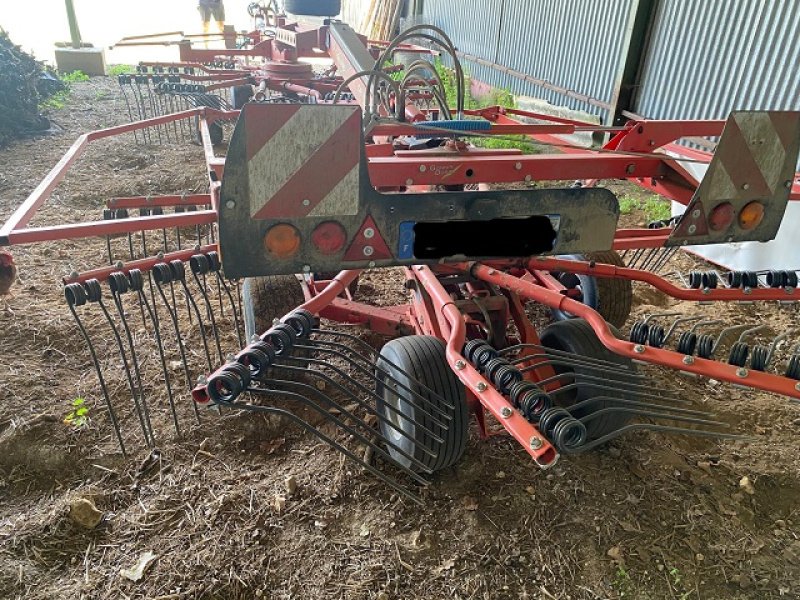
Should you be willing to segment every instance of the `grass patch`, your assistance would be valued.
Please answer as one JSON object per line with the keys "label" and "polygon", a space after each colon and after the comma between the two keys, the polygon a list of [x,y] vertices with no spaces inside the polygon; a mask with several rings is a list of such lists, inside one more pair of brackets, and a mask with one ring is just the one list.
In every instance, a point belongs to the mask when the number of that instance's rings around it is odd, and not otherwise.
{"label": "grass patch", "polygon": [[90,79],[87,74],[80,70],[76,70],[71,72],[60,75],[61,80],[66,84],[88,81]]}
{"label": "grass patch", "polygon": [[127,74],[131,73],[136,70],[133,66],[124,64],[117,64],[115,65],[110,65],[107,70],[108,77],[109,76],[115,77],[123,74]]}
{"label": "grass patch", "polygon": [[649,221],[668,220],[671,216],[671,206],[669,201],[654,195],[649,195],[645,197],[639,197],[631,195],[624,195],[618,198],[621,214],[630,214],[637,210],[641,210]]}
{"label": "grass patch", "polygon": [[64,108],[69,97],[70,93],[70,86],[75,83],[88,81],[90,78],[87,74],[80,70],[76,70],[71,72],[62,74],[59,77],[64,84],[64,88],[39,103],[39,109],[59,110]]}

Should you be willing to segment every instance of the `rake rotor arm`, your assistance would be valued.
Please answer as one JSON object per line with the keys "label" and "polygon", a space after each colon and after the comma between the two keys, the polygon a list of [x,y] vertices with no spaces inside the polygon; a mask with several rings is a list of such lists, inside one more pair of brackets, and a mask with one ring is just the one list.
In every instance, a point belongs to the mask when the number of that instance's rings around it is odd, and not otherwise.
{"label": "rake rotor arm", "polygon": [[[735,384],[800,399],[800,384],[790,379],[697,357],[692,357],[688,362],[682,354],[659,348],[652,347],[621,340],[612,333],[607,323],[598,312],[586,305],[563,295],[509,274],[487,265],[478,263],[470,265],[463,263],[457,266],[470,272],[479,279],[503,287],[519,294],[524,297],[583,318],[589,323],[604,346],[616,354],[633,359]],[[532,263],[538,267],[544,266],[535,258]]]}

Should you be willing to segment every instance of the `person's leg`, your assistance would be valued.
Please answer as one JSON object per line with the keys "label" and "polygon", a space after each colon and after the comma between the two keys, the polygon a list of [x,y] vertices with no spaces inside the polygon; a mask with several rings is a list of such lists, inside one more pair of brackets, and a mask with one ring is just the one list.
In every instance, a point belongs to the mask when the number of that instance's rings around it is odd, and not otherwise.
{"label": "person's leg", "polygon": [[225,19],[225,10],[222,1],[212,8],[213,13],[213,17],[216,23],[218,29],[220,33],[224,33]]}
{"label": "person's leg", "polygon": [[[211,9],[208,6],[200,5],[199,4],[198,9],[200,13],[202,21],[202,28],[204,35],[210,32]],[[205,48],[208,48],[208,41],[206,37],[203,41]]]}

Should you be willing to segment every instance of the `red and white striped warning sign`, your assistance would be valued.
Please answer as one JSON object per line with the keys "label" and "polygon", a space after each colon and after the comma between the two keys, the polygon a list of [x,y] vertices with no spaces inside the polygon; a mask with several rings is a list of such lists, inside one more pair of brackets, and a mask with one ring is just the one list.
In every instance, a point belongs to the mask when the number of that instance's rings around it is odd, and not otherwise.
{"label": "red and white striped warning sign", "polygon": [[361,143],[361,122],[359,108],[351,106],[273,105],[247,104],[244,109],[247,127],[246,148],[248,167],[250,214],[254,219],[269,219],[353,215],[359,212],[359,166]]}

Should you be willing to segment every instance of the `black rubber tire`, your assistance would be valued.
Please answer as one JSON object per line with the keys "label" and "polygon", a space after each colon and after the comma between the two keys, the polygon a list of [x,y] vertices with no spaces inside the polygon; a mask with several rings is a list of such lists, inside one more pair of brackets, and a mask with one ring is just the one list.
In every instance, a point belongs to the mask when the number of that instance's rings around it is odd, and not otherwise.
{"label": "black rubber tire", "polygon": [[260,335],[273,326],[273,320],[281,318],[304,302],[304,296],[302,286],[294,275],[279,275],[245,279],[242,288],[243,317],[247,342],[255,335]]}
{"label": "black rubber tire", "polygon": [[290,14],[297,15],[332,17],[338,16],[341,11],[341,0],[285,0],[285,11]]}
{"label": "black rubber tire", "polygon": [[234,110],[241,110],[247,102],[253,97],[254,93],[253,87],[250,85],[240,85],[231,87],[231,104]]}
{"label": "black rubber tire", "polygon": [[[432,471],[444,469],[457,463],[464,453],[468,435],[468,412],[465,389],[446,361],[444,342],[436,337],[415,335],[398,338],[384,345],[376,364],[452,418],[446,430],[438,425],[427,415],[417,409],[412,402],[402,398],[403,390],[399,388],[400,394],[395,394],[396,384],[388,383],[386,375],[376,370],[376,393],[382,399],[376,402],[378,413],[402,427],[414,441],[399,434],[392,426],[381,421],[380,426],[382,434]],[[386,394],[397,398],[395,406],[402,415],[417,421],[444,440],[441,444],[432,439],[430,435],[405,419],[398,419],[395,413],[386,407]],[[383,357],[435,392],[455,408],[448,408],[442,401],[387,363],[380,361]],[[398,464],[413,469],[415,465],[391,446],[387,446],[387,451]],[[421,450],[420,446],[437,453],[435,458]],[[435,410],[428,408],[427,413],[436,414]]]}
{"label": "black rubber tire", "polygon": [[[635,374],[635,367],[630,359],[614,354],[600,342],[590,325],[584,319],[568,319],[550,324],[541,334],[541,343],[546,347],[571,353],[575,355],[604,360],[631,369]],[[617,390],[601,390],[594,387],[579,386],[575,389],[563,394],[555,394],[553,397],[557,404],[566,408],[577,403],[599,395],[615,397],[625,400],[633,400],[632,396]],[[611,412],[587,422],[586,426],[589,439],[596,439],[618,429],[626,424],[631,417],[625,412]],[[595,368],[561,365],[552,366],[557,373],[572,372],[576,374],[575,381],[580,383],[580,375],[596,377],[602,376],[602,372]],[[613,402],[601,401],[584,410],[578,409],[573,415],[578,418],[605,407],[613,406]],[[572,383],[571,378],[565,383]]]}
{"label": "black rubber tire", "polygon": [[[619,328],[623,327],[630,315],[633,297],[632,281],[626,279],[604,278],[585,275],[575,275],[580,282],[584,297],[583,302],[598,311],[608,323]],[[566,255],[557,257],[562,259],[602,263],[622,267],[626,266],[616,251],[606,251],[592,252],[581,255]],[[551,313],[556,321],[574,318],[570,313],[553,309]]]}

